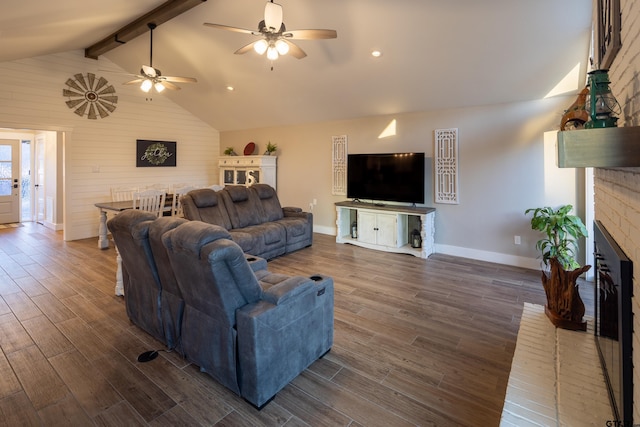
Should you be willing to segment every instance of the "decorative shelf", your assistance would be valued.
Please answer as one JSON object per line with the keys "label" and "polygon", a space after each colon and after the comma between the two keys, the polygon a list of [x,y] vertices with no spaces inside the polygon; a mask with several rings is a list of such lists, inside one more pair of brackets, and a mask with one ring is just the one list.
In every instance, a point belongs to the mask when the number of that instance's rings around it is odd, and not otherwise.
{"label": "decorative shelf", "polygon": [[611,127],[613,128],[585,129],[558,132],[557,142],[557,165],[561,168],[596,167],[640,167],[640,127]]}

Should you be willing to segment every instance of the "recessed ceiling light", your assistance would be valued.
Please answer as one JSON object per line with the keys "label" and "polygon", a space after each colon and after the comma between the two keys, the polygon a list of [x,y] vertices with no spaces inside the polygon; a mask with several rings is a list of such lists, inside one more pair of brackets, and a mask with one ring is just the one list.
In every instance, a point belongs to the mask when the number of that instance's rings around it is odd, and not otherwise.
{"label": "recessed ceiling light", "polygon": [[371,53],[372,56],[376,58],[382,56],[382,52],[379,50],[373,50]]}
{"label": "recessed ceiling light", "polygon": [[236,89],[233,86],[229,85],[225,87],[227,88],[226,89],[229,91],[233,91]]}

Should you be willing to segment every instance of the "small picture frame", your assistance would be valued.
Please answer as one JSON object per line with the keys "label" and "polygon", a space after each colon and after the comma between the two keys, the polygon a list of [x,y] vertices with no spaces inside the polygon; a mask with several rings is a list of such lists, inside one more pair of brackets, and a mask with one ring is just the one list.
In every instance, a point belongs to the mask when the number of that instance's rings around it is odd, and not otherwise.
{"label": "small picture frame", "polygon": [[176,147],[177,143],[174,141],[169,141],[147,140],[138,139],[136,147],[136,167],[175,167],[177,164],[177,154]]}

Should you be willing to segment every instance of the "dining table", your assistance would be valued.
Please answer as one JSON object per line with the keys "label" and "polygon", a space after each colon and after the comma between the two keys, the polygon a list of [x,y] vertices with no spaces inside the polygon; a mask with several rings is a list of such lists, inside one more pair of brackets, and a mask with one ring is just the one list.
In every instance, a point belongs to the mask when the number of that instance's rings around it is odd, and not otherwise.
{"label": "dining table", "polygon": [[[98,247],[101,249],[105,249],[109,248],[109,244],[107,222],[107,215],[110,211],[115,214],[129,209],[133,209],[133,200],[123,201],[98,202],[93,205],[98,208],[100,213],[98,236]],[[116,251],[116,258],[117,268],[116,272],[115,295],[120,296],[124,295],[122,267],[122,259],[116,245],[114,244]],[[165,214],[171,212],[173,198],[173,194],[167,194],[165,201]]]}
{"label": "dining table", "polygon": [[98,247],[101,249],[107,249],[109,246],[107,223],[107,213],[110,212],[118,213],[128,209],[133,209],[133,200],[126,201],[99,202],[94,205],[99,209],[100,215],[100,220],[98,234]]}

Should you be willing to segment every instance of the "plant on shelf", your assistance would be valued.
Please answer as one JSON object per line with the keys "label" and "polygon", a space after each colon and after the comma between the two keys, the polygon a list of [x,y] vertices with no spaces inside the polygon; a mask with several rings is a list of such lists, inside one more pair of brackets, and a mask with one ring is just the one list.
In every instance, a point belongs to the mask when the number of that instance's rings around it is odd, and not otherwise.
{"label": "plant on shelf", "polygon": [[588,232],[582,220],[577,216],[569,214],[573,209],[572,205],[565,205],[555,209],[548,207],[526,209],[525,214],[532,213],[531,224],[532,229],[544,233],[545,237],[536,243],[536,248],[541,251],[542,258],[547,270],[542,272],[542,282],[547,298],[545,312],[553,324],[557,327],[574,330],[586,330],[586,322],[582,321],[585,311],[584,304],[578,292],[577,278],[590,269],[590,265],[581,266],[575,259],[575,252],[579,239],[587,236]]}
{"label": "plant on shelf", "polygon": [[270,155],[274,152],[275,152],[277,148],[277,144],[273,144],[269,141],[266,147],[266,150],[265,155]]}
{"label": "plant on shelf", "polygon": [[223,151],[224,155],[228,155],[233,156],[237,155],[234,150],[233,147],[228,147]]}

